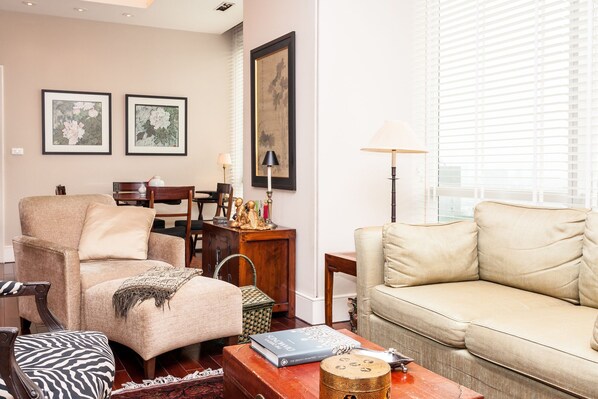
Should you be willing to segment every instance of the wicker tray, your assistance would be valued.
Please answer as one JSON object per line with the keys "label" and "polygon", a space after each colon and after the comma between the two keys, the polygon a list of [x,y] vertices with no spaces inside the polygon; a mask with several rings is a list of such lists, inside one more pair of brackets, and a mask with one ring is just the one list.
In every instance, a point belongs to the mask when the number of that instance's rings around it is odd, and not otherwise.
{"label": "wicker tray", "polygon": [[264,333],[270,331],[273,305],[276,302],[256,287],[256,270],[254,265],[250,258],[242,254],[234,254],[226,257],[219,263],[216,266],[213,277],[218,279],[218,274],[222,266],[231,259],[238,257],[245,259],[251,267],[253,272],[253,285],[240,287],[242,293],[243,315],[243,331],[239,338],[239,343],[249,343],[249,335]]}

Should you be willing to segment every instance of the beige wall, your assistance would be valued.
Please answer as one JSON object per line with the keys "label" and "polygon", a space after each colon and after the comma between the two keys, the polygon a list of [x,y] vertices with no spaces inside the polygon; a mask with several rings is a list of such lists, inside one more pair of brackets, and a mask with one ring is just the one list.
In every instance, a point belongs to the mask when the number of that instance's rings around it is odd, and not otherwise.
{"label": "beige wall", "polygon": [[[65,185],[68,194],[85,193],[111,193],[111,181],[144,180],[158,173],[168,184],[194,184],[197,188],[210,189],[221,177],[222,170],[216,163],[217,153],[227,151],[229,143],[230,55],[230,38],[228,34],[216,35],[158,29],[4,12],[0,12],[0,65],[4,65],[4,167],[2,171],[5,185],[4,218],[5,245],[10,246],[12,237],[20,233],[17,208],[19,199],[26,196],[53,194],[55,185]],[[112,155],[42,155],[41,108],[41,89],[112,92]],[[188,97],[188,156],[125,156],[124,94],[140,94]],[[24,147],[24,156],[10,155],[13,147]]]}

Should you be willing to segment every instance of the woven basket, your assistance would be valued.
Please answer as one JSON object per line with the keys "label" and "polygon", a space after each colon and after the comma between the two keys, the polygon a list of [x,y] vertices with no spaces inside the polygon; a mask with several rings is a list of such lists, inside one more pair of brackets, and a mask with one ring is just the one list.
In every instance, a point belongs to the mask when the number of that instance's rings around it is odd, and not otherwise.
{"label": "woven basket", "polygon": [[256,270],[254,265],[250,258],[242,254],[234,254],[226,257],[216,266],[213,277],[218,279],[218,274],[222,266],[229,260],[237,257],[241,257],[245,259],[251,267],[253,272],[253,285],[240,287],[242,293],[243,315],[243,331],[239,338],[239,343],[249,343],[249,335],[264,333],[270,331],[271,320],[272,316],[272,311],[275,301],[256,287]]}

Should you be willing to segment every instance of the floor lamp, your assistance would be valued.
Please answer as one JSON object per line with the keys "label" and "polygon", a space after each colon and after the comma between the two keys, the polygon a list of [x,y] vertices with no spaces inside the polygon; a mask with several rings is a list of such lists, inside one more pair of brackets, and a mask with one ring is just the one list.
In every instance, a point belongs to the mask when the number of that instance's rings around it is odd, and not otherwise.
{"label": "floor lamp", "polygon": [[396,222],[396,153],[424,153],[428,152],[413,131],[406,122],[398,121],[385,121],[384,125],[379,129],[371,140],[367,147],[361,149],[364,151],[377,152],[390,152],[392,157],[391,176],[392,187],[391,192],[391,222]]}
{"label": "floor lamp", "polygon": [[217,164],[223,167],[223,182],[226,183],[226,167],[232,165],[232,162],[231,157],[229,153],[219,153],[217,161]]}

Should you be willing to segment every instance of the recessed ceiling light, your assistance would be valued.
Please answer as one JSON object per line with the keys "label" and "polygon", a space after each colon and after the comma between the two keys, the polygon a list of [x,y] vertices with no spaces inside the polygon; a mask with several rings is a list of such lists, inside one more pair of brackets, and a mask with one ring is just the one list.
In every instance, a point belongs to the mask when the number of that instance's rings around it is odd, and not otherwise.
{"label": "recessed ceiling light", "polygon": [[80,8],[76,7],[73,9],[78,12],[84,12],[88,10],[84,8]]}
{"label": "recessed ceiling light", "polygon": [[130,18],[134,16],[133,14],[128,13],[124,13],[121,15],[127,18]]}
{"label": "recessed ceiling light", "polygon": [[27,6],[35,6],[36,4],[36,3],[28,1],[23,1],[22,3]]}
{"label": "recessed ceiling light", "polygon": [[222,2],[216,9],[216,10],[221,11],[225,11],[234,5],[234,3],[226,2]]}

